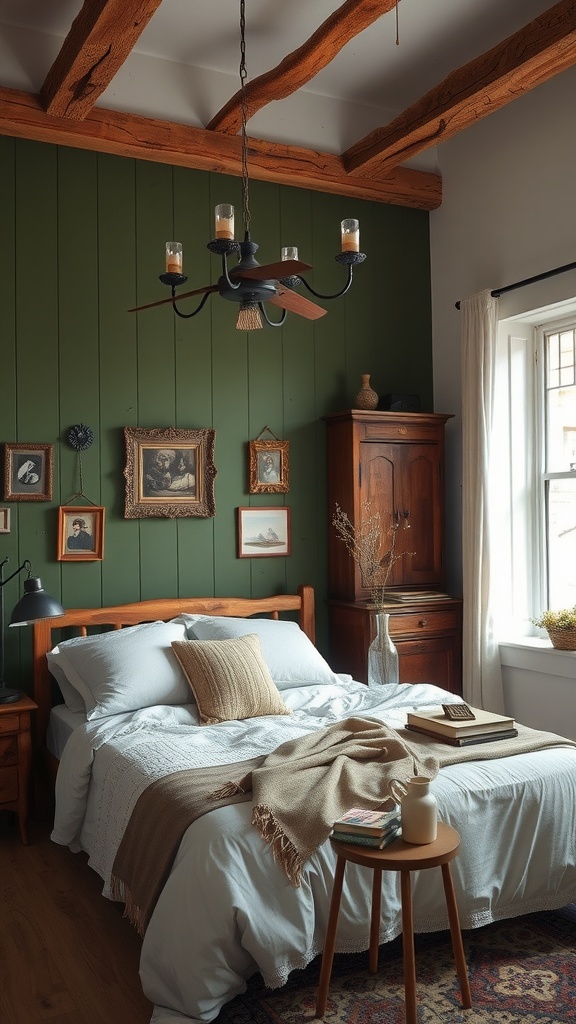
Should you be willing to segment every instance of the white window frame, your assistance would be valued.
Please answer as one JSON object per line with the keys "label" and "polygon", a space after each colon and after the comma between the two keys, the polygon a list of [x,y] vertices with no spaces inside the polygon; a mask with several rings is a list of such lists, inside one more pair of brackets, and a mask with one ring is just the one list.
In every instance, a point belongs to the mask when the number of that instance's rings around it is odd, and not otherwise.
{"label": "white window frame", "polygon": [[495,389],[494,429],[497,441],[493,446],[490,489],[498,500],[491,502],[492,525],[496,548],[496,564],[500,569],[495,591],[495,632],[501,641],[524,637],[545,637],[546,633],[531,624],[531,618],[547,607],[547,541],[544,479],[558,474],[545,474],[545,391],[544,334],[574,325],[576,318],[576,303],[571,303],[559,313],[557,307],[535,310],[517,317],[501,320],[499,324]]}

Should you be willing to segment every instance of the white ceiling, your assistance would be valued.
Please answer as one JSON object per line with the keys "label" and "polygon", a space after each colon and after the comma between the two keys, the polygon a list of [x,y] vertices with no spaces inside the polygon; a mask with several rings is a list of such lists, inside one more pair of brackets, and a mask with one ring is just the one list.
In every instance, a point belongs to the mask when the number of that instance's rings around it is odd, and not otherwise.
{"label": "white ceiling", "polygon": [[[329,65],[292,97],[265,105],[249,122],[248,132],[251,136],[339,154],[374,128],[382,126],[453,71],[500,42],[552,6],[551,0],[401,0],[398,9],[400,42],[396,45],[396,17],[391,11],[350,41]],[[203,127],[239,87],[239,0],[164,0],[140,37],[136,46],[98,102],[97,106]],[[0,85],[37,94],[73,20],[82,6],[82,0],[0,0]],[[246,63],[250,80],[277,66],[285,56],[305,42],[330,14],[348,0],[246,0]],[[431,150],[413,162],[428,170],[435,159]]]}

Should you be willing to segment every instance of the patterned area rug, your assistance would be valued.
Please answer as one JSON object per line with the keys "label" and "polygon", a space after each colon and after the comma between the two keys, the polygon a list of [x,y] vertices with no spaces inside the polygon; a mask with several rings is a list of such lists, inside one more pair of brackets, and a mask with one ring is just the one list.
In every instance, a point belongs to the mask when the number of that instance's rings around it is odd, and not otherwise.
{"label": "patterned area rug", "polygon": [[[558,911],[546,911],[464,932],[463,937],[472,995],[472,1009],[462,1010],[449,933],[416,935],[416,962],[419,1024],[563,1024],[576,1022],[576,904]],[[405,1024],[401,938],[381,948],[378,974],[372,976],[367,969],[367,953],[335,956],[325,1020],[326,1024]],[[302,1024],[313,1021],[320,963],[319,957],[304,970],[293,973],[285,987],[275,990],[265,989],[259,975],[250,980],[247,992],[224,1007],[218,1018],[218,1024]]]}

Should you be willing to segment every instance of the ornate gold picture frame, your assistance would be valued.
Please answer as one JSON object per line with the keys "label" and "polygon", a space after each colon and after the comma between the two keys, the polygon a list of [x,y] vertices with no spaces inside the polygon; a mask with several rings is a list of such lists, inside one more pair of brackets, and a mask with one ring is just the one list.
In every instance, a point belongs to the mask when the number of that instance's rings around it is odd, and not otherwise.
{"label": "ornate gold picture frame", "polygon": [[125,427],[124,431],[126,448],[125,485],[125,518],[158,517],[211,517],[215,516],[214,481],[217,471],[214,465],[214,452],[215,430],[211,429],[145,428]]}
{"label": "ornate gold picture frame", "polygon": [[4,501],[48,501],[52,500],[53,476],[53,456],[54,446],[50,444],[20,443],[5,443],[4,490]]}
{"label": "ornate gold picture frame", "polygon": [[289,442],[277,440],[257,440],[249,442],[249,493],[287,493],[289,489]]}

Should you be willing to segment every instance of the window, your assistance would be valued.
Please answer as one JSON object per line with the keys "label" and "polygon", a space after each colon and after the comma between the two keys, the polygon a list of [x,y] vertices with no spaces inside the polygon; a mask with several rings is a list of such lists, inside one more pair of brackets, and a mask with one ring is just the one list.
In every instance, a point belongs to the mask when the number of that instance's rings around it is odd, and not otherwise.
{"label": "window", "polygon": [[545,463],[543,477],[545,520],[543,533],[546,551],[547,581],[547,606],[555,608],[570,607],[576,604],[576,361],[576,323],[555,330],[543,329],[537,332],[544,358],[544,401]]}
{"label": "window", "polygon": [[545,634],[530,622],[545,608],[571,607],[576,604],[576,302],[567,307],[537,310],[500,322],[494,392],[494,435],[490,459],[491,527],[498,576],[492,587],[495,598],[495,626],[498,639]]}

